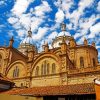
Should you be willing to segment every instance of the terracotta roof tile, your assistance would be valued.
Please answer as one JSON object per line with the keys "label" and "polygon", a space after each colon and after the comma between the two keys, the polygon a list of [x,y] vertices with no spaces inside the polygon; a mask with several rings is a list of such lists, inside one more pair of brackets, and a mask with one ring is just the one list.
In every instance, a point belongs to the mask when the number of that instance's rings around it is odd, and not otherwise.
{"label": "terracotta roof tile", "polygon": [[21,89],[13,89],[9,91],[3,93],[7,94],[11,94],[22,95],[27,95],[38,96],[53,95],[68,95],[72,94],[70,95],[79,94],[94,94],[95,93],[94,84],[92,83],[85,83],[87,84],[82,84],[68,85],[56,86],[52,86],[38,87],[27,88]]}

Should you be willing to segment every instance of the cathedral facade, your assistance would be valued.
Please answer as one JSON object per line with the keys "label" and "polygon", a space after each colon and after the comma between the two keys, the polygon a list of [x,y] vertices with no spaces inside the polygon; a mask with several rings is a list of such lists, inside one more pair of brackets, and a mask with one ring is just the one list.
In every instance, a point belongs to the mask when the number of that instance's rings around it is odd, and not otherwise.
{"label": "cathedral facade", "polygon": [[93,83],[93,80],[100,77],[100,65],[98,61],[98,52],[95,46],[95,45],[94,41],[93,43],[89,45],[87,39],[84,39],[84,40],[83,44],[77,44],[74,38],[71,36],[66,35],[65,24],[62,24],[61,28],[63,35],[62,35],[55,37],[56,38],[52,40],[52,49],[49,49],[49,47],[48,43],[44,43],[43,47],[43,51],[39,52],[38,53],[38,48],[33,44],[32,35],[31,37],[32,33],[30,29],[28,32],[28,34],[26,38],[22,41],[17,49],[13,47],[13,43],[14,41],[13,36],[10,40],[9,45],[8,47],[2,46],[0,48],[0,73],[1,73],[9,78],[14,82],[16,87],[25,87],[29,88],[36,87],[57,86],[74,85],[78,85],[82,84]]}

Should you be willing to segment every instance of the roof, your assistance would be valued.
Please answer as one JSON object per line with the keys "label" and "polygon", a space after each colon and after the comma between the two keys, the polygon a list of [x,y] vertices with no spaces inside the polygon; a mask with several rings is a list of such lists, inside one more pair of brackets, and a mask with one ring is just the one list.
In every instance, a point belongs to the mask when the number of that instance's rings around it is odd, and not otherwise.
{"label": "roof", "polygon": [[95,93],[94,84],[92,83],[85,83],[87,84],[82,84],[68,85],[55,86],[51,86],[39,87],[26,88],[20,89],[22,88],[18,89],[13,89],[9,91],[3,93],[8,94],[23,95],[40,96],[44,96],[57,95],[72,95],[79,94],[77,95],[82,94],[94,94]]}
{"label": "roof", "polygon": [[7,83],[15,83],[12,81],[1,73],[0,74],[0,81]]}

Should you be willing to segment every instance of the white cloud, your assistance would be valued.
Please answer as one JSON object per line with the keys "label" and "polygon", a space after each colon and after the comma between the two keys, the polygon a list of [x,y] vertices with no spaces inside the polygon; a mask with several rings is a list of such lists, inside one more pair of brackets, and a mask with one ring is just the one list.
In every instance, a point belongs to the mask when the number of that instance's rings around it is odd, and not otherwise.
{"label": "white cloud", "polygon": [[58,33],[56,31],[49,34],[51,35],[48,36],[48,40],[50,40],[54,39],[57,35]]}
{"label": "white cloud", "polygon": [[89,7],[93,4],[94,0],[81,0],[79,3],[79,7],[82,11],[83,10],[87,7]]}
{"label": "white cloud", "polygon": [[40,16],[40,17],[45,15],[45,13],[49,12],[53,9],[51,9],[49,4],[47,3],[49,2],[43,1],[42,0],[42,4],[38,6],[37,5],[34,9],[34,13],[36,16]]}
{"label": "white cloud", "polygon": [[1,24],[0,27],[0,28],[4,28],[6,26]]}
{"label": "white cloud", "polygon": [[88,38],[94,38],[95,36],[95,34],[94,33],[90,33],[88,36]]}
{"label": "white cloud", "polygon": [[12,13],[18,16],[21,16],[21,14],[25,13],[30,3],[34,1],[32,0],[16,0],[15,4],[12,10]]}
{"label": "white cloud", "polygon": [[70,11],[66,9],[66,18],[69,18],[71,23],[75,24],[74,25],[75,30],[78,26],[80,24],[78,23],[80,18],[84,13],[84,9],[91,6],[93,4],[94,0],[81,0],[78,5],[78,9],[75,10],[71,13],[68,12]]}
{"label": "white cloud", "polygon": [[[79,21],[79,28],[81,29],[77,30],[83,35],[86,35],[90,29],[97,19],[99,19],[100,16],[96,15],[98,16],[92,15],[90,16],[92,17],[86,18],[81,18]],[[92,36],[93,36],[93,35],[92,34]]]}
{"label": "white cloud", "polygon": [[17,30],[20,30],[22,27],[20,23],[18,22],[14,24],[13,23],[13,27]]}
{"label": "white cloud", "polygon": [[100,22],[96,24],[91,27],[90,30],[91,34],[100,34]]}
{"label": "white cloud", "polygon": [[39,17],[31,17],[31,28],[34,33],[37,29],[38,31],[39,26],[44,22],[43,18]]}
{"label": "white cloud", "polygon": [[22,14],[19,20],[19,23],[26,29],[28,29],[30,25],[31,21],[31,19],[30,14]]}
{"label": "white cloud", "polygon": [[98,45],[97,44],[96,49],[100,49],[100,46]]}
{"label": "white cloud", "polygon": [[70,36],[70,33],[68,32],[61,32],[57,35],[60,36],[62,36],[67,35],[65,36]]}
{"label": "white cloud", "polygon": [[43,50],[42,45],[46,44],[47,42],[49,46],[49,49],[52,49],[52,43],[53,39],[57,36],[58,33],[55,31],[51,33],[46,37],[41,40],[41,44],[39,45],[41,45],[39,49],[39,51],[42,51]]}
{"label": "white cloud", "polygon": [[23,37],[27,32],[24,30],[22,29],[17,31],[19,37]]}
{"label": "white cloud", "polygon": [[100,13],[100,0],[98,3],[97,9]]}
{"label": "white cloud", "polygon": [[0,1],[0,5],[3,5],[5,2],[4,1]]}
{"label": "white cloud", "polygon": [[[88,31],[90,30],[92,26],[99,17],[99,16],[92,15],[91,17],[87,18],[81,18],[79,21],[79,28],[76,32],[74,36],[75,40],[76,39],[80,37],[94,38],[95,36],[95,34],[93,33],[89,33],[91,34],[87,35]],[[81,38],[80,40],[82,40]]]}
{"label": "white cloud", "polygon": [[[27,33],[26,29],[27,31],[31,25],[32,32],[33,32],[32,36],[34,40],[40,40],[40,43],[42,39],[44,40],[42,41],[47,40],[44,36],[46,36],[47,35],[47,31],[51,32],[49,36],[48,34],[48,40],[49,44],[53,38],[58,35],[64,35],[61,33],[56,32],[56,30],[60,28],[60,22],[61,24],[66,16],[66,19],[69,19],[69,24],[68,24],[65,26],[69,29],[68,30],[74,29],[73,30],[77,32],[75,33],[74,38],[79,40],[78,42],[82,42],[83,41],[83,37],[92,38],[96,37],[95,36],[95,34],[98,34],[99,28],[97,26],[99,25],[94,25],[94,24],[98,18],[99,20],[100,16],[98,15],[93,15],[88,18],[85,18],[83,17],[85,13],[85,8],[89,7],[93,4],[94,0],[80,0],[77,8],[72,12],[70,12],[70,8],[72,8],[74,4],[74,1],[72,0],[62,0],[62,10],[61,7],[60,0],[58,0],[54,2],[57,7],[58,11],[56,12],[54,22],[55,20],[55,24],[51,24],[51,26],[48,30],[48,27],[46,23],[45,24],[43,23],[48,20],[48,13],[52,11],[52,9],[51,7],[46,0],[45,1],[43,0],[39,5],[34,7],[33,9],[32,5],[29,10],[30,10],[30,12],[26,12],[31,2],[35,1],[33,0],[16,0],[16,1],[12,10],[11,11],[11,16],[8,20],[10,24],[12,24],[14,28],[15,28],[18,33],[18,36],[22,37]],[[99,7],[100,3],[98,3],[98,7],[97,8],[99,12]],[[44,24],[44,27],[43,25],[43,29],[41,25]],[[91,33],[90,34],[88,32],[90,30]],[[87,32],[88,34],[90,35],[87,35]],[[69,35],[71,34],[66,34]],[[80,39],[79,38],[80,36]]]}
{"label": "white cloud", "polygon": [[[91,26],[90,30],[90,34],[89,34],[88,38],[95,38],[95,34],[96,35],[100,34],[100,22],[96,24],[92,26]],[[99,38],[98,41],[100,41]]]}
{"label": "white cloud", "polygon": [[64,18],[64,12],[60,9],[58,9],[58,11],[55,16],[56,22],[59,23],[63,22]]}
{"label": "white cloud", "polygon": [[73,0],[62,0],[62,6],[61,4],[61,0],[56,1],[54,2],[55,6],[59,7],[57,8],[62,8],[63,11],[67,11],[65,10],[69,11],[69,10],[73,4]]}
{"label": "white cloud", "polygon": [[67,24],[66,26],[69,30],[73,29],[73,24],[71,23]]}
{"label": "white cloud", "polygon": [[40,6],[37,6],[34,8],[31,7],[30,10],[30,12],[26,13],[26,11],[29,6],[31,2],[34,2],[34,0],[17,0],[15,3],[14,7],[12,8],[11,13],[12,13],[10,18],[8,20],[9,23],[13,25],[13,26],[16,30],[18,34],[18,35],[20,38],[24,36],[26,33],[27,35],[27,31],[31,25],[31,29],[33,33],[36,33],[37,30],[37,34],[33,34],[33,38],[34,40],[38,40],[42,38],[45,34],[47,30],[47,27],[44,26],[42,29],[40,26],[45,20],[45,18],[49,17],[45,14],[48,13],[52,10],[50,6],[47,1],[42,1],[42,4],[38,5]]}
{"label": "white cloud", "polygon": [[8,1],[2,0],[0,2],[0,6],[6,5],[6,2]]}
{"label": "white cloud", "polygon": [[40,27],[39,26],[37,34],[33,34],[32,38],[34,39],[32,40],[41,40],[46,33],[47,33],[48,29],[47,27],[42,27],[44,28]]}
{"label": "white cloud", "polygon": [[14,35],[12,30],[8,32],[8,36],[11,37]]}
{"label": "white cloud", "polygon": [[14,24],[18,22],[18,18],[14,17],[10,17],[8,20],[10,24]]}
{"label": "white cloud", "polygon": [[100,22],[96,24],[90,28],[90,31],[94,33],[99,33],[100,31]]}
{"label": "white cloud", "polygon": [[76,39],[80,37],[81,36],[83,35],[80,33],[75,33],[74,38]]}

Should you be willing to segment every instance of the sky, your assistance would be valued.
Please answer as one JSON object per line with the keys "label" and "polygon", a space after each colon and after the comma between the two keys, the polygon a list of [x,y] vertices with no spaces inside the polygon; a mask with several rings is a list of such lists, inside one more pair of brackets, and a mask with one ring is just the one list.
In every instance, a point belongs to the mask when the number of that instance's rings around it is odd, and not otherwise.
{"label": "sky", "polygon": [[87,39],[89,44],[91,45],[93,41],[96,43],[96,48],[98,49],[99,53],[98,52],[99,59],[100,61],[100,0],[0,0],[0,45],[8,45],[9,41],[9,40],[13,35],[14,37],[14,47],[17,48],[22,40],[27,36],[27,32],[31,26],[32,34],[32,36],[34,43],[40,50],[42,49],[41,46],[43,45],[44,41],[48,41],[50,47],[51,49],[51,45],[52,39],[53,39],[60,34],[61,34],[61,31],[60,26],[63,21],[66,25],[66,32],[70,35],[74,37],[78,45],[79,44],[83,44],[84,38],[86,38]]}

